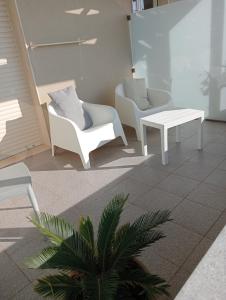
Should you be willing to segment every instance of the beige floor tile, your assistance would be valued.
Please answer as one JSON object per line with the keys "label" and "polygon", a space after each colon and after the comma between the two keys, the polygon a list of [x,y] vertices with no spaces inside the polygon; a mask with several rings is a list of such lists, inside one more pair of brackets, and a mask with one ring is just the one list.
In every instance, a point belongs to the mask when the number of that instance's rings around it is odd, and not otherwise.
{"label": "beige floor tile", "polygon": [[160,256],[165,258],[179,267],[183,263],[194,248],[200,241],[202,237],[198,234],[188,230],[180,225],[170,222],[161,227],[161,229],[166,236],[165,238],[156,243],[153,247]]}
{"label": "beige floor tile", "polygon": [[[182,139],[181,146],[188,150],[190,150],[193,154],[194,156],[197,152],[201,152],[199,151],[198,150],[198,145],[199,139],[198,141],[197,129],[195,133],[193,136],[192,136],[183,140]],[[208,139],[205,139],[203,136],[203,147],[205,147],[208,143]]]}
{"label": "beige floor tile", "polygon": [[36,182],[33,182],[33,189],[35,193],[38,203],[40,211],[45,211],[45,210],[48,206],[53,205],[57,202],[59,201],[59,197],[61,196],[57,195],[54,191],[49,190],[48,186],[40,184]]}
{"label": "beige floor tile", "polygon": [[218,134],[220,133],[214,135],[212,138],[211,142],[217,144],[226,144],[226,139],[225,132],[221,134]]}
{"label": "beige floor tile", "polygon": [[[49,273],[49,271],[28,269],[25,264],[25,260],[29,257],[38,254],[44,248],[49,246],[51,244],[42,236],[40,235],[30,240],[25,239],[18,245],[16,245],[15,249],[14,247],[7,249],[7,252],[9,256],[19,268],[20,268],[30,281],[33,281],[42,276],[45,274]],[[36,233],[33,229],[34,235],[35,237]]]}
{"label": "beige floor tile", "polygon": [[174,171],[177,175],[185,176],[193,179],[201,181],[205,179],[214,169],[215,167],[208,165],[201,165],[197,162],[193,162],[189,161],[190,162],[186,162],[180,167]]}
{"label": "beige floor tile", "polygon": [[[79,216],[85,216],[83,217],[89,216],[91,219],[93,223],[95,231],[97,230],[101,215],[103,211],[109,202],[113,197],[114,196],[110,193],[104,192],[98,192],[76,204],[76,206],[72,209],[70,209],[62,214],[64,217],[70,215],[72,210],[76,209],[78,212]],[[70,220],[73,219],[69,217]],[[75,217],[74,217],[74,223],[75,221]],[[73,217],[73,213],[72,212],[72,217]]]}
{"label": "beige floor tile", "polygon": [[225,160],[220,164],[219,164],[218,168],[226,171],[226,160]]}
{"label": "beige floor tile", "polygon": [[133,202],[135,199],[140,197],[146,192],[150,189],[150,186],[134,179],[130,178],[129,178],[122,181],[112,188],[108,188],[107,191],[107,192],[111,192],[112,195],[120,194],[122,193],[126,195],[129,194],[129,202]]}
{"label": "beige floor tile", "polygon": [[[175,299],[176,296],[179,292],[185,283],[188,279],[190,274],[185,270],[184,269],[180,269],[175,275],[170,282],[171,287],[170,287],[169,291],[171,295],[171,299]],[[190,299],[185,299],[188,300]]]}
{"label": "beige floor tile", "polygon": [[[13,228],[17,228],[17,227],[21,228],[25,228],[30,227],[30,223],[28,219],[28,217],[32,215],[33,214],[33,210],[30,206],[14,207],[13,207],[10,205],[9,207],[4,209],[0,210],[0,228],[2,229]],[[4,203],[7,203],[7,199],[6,202]]]}
{"label": "beige floor tile", "polygon": [[191,254],[186,261],[182,267],[190,273],[192,273],[198,264],[204,256],[212,244],[213,242],[212,240],[205,238],[204,238],[192,252]]}
{"label": "beige floor tile", "polygon": [[10,298],[13,300],[40,300],[44,298],[40,296],[33,290],[33,286],[34,285],[30,284],[29,285],[16,294],[15,297]]}
{"label": "beige floor tile", "polygon": [[47,188],[54,193],[58,195],[64,195],[68,193],[68,191],[74,192],[77,197],[84,197],[90,195],[94,191],[94,187],[88,182],[86,177],[85,172],[78,172],[74,170],[53,170],[49,171],[39,171],[31,173],[33,180],[43,186],[47,185]]}
{"label": "beige floor tile", "polygon": [[211,154],[222,155],[226,155],[226,144],[210,143],[204,148],[204,151]]}
{"label": "beige floor tile", "polygon": [[144,210],[143,209],[131,204],[127,204],[121,216],[120,223],[120,225],[122,225],[129,222],[130,223],[134,222],[136,219],[145,213],[147,212]]}
{"label": "beige floor tile", "polygon": [[187,196],[199,183],[200,182],[189,178],[176,175],[174,175],[172,174],[164,180],[158,185],[157,186],[158,188],[177,195],[183,197]]}
{"label": "beige floor tile", "polygon": [[9,299],[24,287],[28,285],[29,281],[28,280],[16,265],[9,257],[7,254],[1,252],[0,257],[0,264],[1,268],[0,277],[0,298],[3,299]]}
{"label": "beige floor tile", "polygon": [[149,271],[151,273],[159,276],[166,280],[168,283],[172,277],[176,272],[178,268],[176,265],[161,257],[153,251],[152,247],[151,246],[145,250],[142,254],[140,259],[144,265]]}
{"label": "beige floor tile", "polygon": [[[106,156],[100,155],[99,159],[95,161],[95,164],[96,168],[100,169],[107,168],[105,169],[118,168],[129,168],[134,167],[148,160],[150,155],[148,156],[143,156],[141,150],[141,148],[137,142],[136,144],[136,148],[127,148],[123,149],[120,153],[119,152],[116,158],[115,153],[109,155],[109,151],[104,155]],[[132,153],[127,153],[129,152],[134,152]]]}
{"label": "beige floor tile", "polygon": [[226,226],[226,214],[225,211],[210,229],[207,234],[206,237],[210,239],[215,240],[216,238],[224,227]]}
{"label": "beige floor tile", "polygon": [[146,184],[150,186],[155,186],[169,175],[170,174],[166,171],[154,169],[150,167],[144,167],[143,165],[133,169],[133,170],[128,173],[129,177],[133,178],[136,180]]}
{"label": "beige floor tile", "polygon": [[216,134],[214,135],[224,133],[226,127],[224,122],[205,121],[204,124],[203,128],[205,133],[210,134]]}
{"label": "beige floor tile", "polygon": [[200,166],[205,166],[205,165],[209,166],[216,167],[225,159],[225,155],[221,155],[211,154],[204,151],[198,151],[189,159],[189,163],[190,162],[198,163]]}
{"label": "beige floor tile", "polygon": [[173,153],[173,155],[169,154],[170,159],[168,164],[166,165],[162,165],[162,159],[160,155],[155,155],[150,158],[145,164],[153,169],[166,172],[170,172],[169,173],[173,171],[179,167],[183,164],[183,162],[187,160],[187,156],[186,158],[184,157],[180,159],[180,157],[177,161],[176,158]]}
{"label": "beige floor tile", "polygon": [[95,214],[99,216],[100,214],[101,216],[102,212],[106,206],[113,197],[112,193],[104,191],[101,191],[97,192],[76,204],[76,209],[77,209],[81,212],[86,213],[86,215],[91,215]]}
{"label": "beige floor tile", "polygon": [[[45,212],[46,212],[53,215],[61,215],[66,213],[69,212],[73,213],[75,216],[75,217],[79,214],[76,208],[76,206],[79,202],[83,200],[82,198],[80,199],[76,198],[78,197],[72,193],[69,193],[64,196],[60,197],[59,197],[55,203],[51,203],[50,205],[45,207]],[[86,199],[85,197],[84,199]],[[70,216],[70,213],[69,214]]]}
{"label": "beige floor tile", "polygon": [[131,168],[125,167],[119,167],[117,168],[104,168],[92,169],[87,172],[86,173],[85,179],[89,184],[93,186],[94,190],[93,192],[96,192],[101,190],[102,189],[106,189],[114,186],[118,183],[127,178]]}
{"label": "beige floor tile", "polygon": [[198,123],[197,121],[191,121],[193,122],[189,122],[185,124],[181,125],[181,134],[182,136],[187,138],[192,136],[197,133]]}
{"label": "beige floor tile", "polygon": [[205,182],[208,183],[213,184],[215,185],[226,189],[226,171],[218,169],[214,170],[206,179]]}
{"label": "beige floor tile", "polygon": [[[4,228],[0,228],[0,253],[7,250],[11,249],[15,249],[14,250],[18,248],[23,247],[23,244],[27,244],[25,243],[30,240],[34,237],[32,231],[31,233],[31,228],[27,227],[19,227],[18,225],[14,227],[10,227],[10,226]],[[28,224],[32,226],[30,223]]]}
{"label": "beige floor tile", "polygon": [[217,210],[223,211],[226,207],[225,194],[226,193],[225,189],[218,187],[218,186],[207,183],[202,183],[193,191],[189,194],[188,199],[189,199],[197,203],[213,208]]}
{"label": "beige floor tile", "polygon": [[133,204],[134,204],[145,209],[152,211],[160,210],[164,210],[166,209],[171,210],[175,207],[181,202],[183,198],[171,193],[167,192],[164,191],[157,188],[153,188],[142,196],[136,199]]}
{"label": "beige floor tile", "polygon": [[188,200],[184,200],[181,204],[179,204],[173,212],[172,215],[173,220],[178,224],[179,224],[187,228],[192,231],[204,236],[206,233],[219,217],[221,213],[219,213],[221,212],[216,210]]}

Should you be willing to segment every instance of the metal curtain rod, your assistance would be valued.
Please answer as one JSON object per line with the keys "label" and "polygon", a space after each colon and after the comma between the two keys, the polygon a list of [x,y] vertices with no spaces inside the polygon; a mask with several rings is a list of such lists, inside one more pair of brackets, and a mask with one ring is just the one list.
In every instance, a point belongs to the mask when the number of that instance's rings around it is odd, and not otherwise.
{"label": "metal curtain rod", "polygon": [[59,46],[62,45],[80,45],[85,42],[87,41],[85,40],[75,40],[75,41],[59,42],[50,43],[34,44],[31,42],[27,45],[27,48],[33,49],[41,47]]}

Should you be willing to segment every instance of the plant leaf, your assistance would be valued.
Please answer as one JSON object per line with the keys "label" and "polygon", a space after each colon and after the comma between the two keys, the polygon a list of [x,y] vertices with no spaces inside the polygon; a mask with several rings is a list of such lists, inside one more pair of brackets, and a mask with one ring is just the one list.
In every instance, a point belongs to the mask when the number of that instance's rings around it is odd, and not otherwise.
{"label": "plant leaf", "polygon": [[34,290],[38,293],[43,297],[45,298],[50,297],[56,299],[79,299],[78,297],[82,295],[82,289],[81,282],[78,280],[72,278],[66,274],[60,273],[62,274],[54,275],[50,275],[43,278],[39,279],[37,284],[34,286]]}
{"label": "plant leaf", "polygon": [[115,238],[113,242],[113,252],[111,265],[115,268],[122,267],[125,262],[132,257],[139,255],[144,248],[164,237],[163,233],[157,230],[153,230],[153,229],[166,222],[170,220],[169,218],[170,212],[168,211],[157,211],[159,212],[145,214],[138,218],[134,223],[130,225],[128,224],[121,228],[116,232]]}
{"label": "plant leaf", "polygon": [[123,207],[125,203],[128,198],[128,194],[127,196],[121,195],[116,195],[110,202],[104,210],[102,214],[101,219],[99,224],[97,240],[97,247],[100,267],[103,271],[107,269],[108,259],[111,255],[111,252],[112,242],[114,238],[116,229],[118,225],[123,208]]}
{"label": "plant leaf", "polygon": [[41,253],[35,256],[28,258],[25,262],[25,263],[28,268],[37,269],[58,269],[72,271],[76,271],[80,273],[88,273],[90,270],[90,266],[84,260],[68,251],[61,251],[61,249],[56,247],[50,247],[42,250]]}
{"label": "plant leaf", "polygon": [[119,278],[118,274],[114,271],[111,272],[103,273],[98,276],[94,277],[95,276],[86,276],[83,280],[85,294],[86,298],[84,299],[95,300],[114,300],[116,295],[119,282]]}
{"label": "plant leaf", "polygon": [[80,220],[79,231],[80,235],[82,236],[89,246],[93,252],[94,254],[95,252],[94,233],[93,226],[93,225],[89,217],[85,218],[83,216]]}
{"label": "plant leaf", "polygon": [[159,211],[161,210],[155,212],[151,212],[144,214],[135,220],[132,226],[136,228],[142,232],[151,230],[152,229],[156,228],[165,223],[172,220],[170,217],[171,212],[168,210]]}
{"label": "plant leaf", "polygon": [[138,261],[134,260],[130,260],[129,264],[126,266],[128,267],[123,270],[123,272],[119,273],[120,279],[120,284],[125,285],[130,289],[130,286],[140,286],[148,296],[148,299],[154,299],[156,295],[160,295],[164,294],[168,296],[169,296],[168,290],[169,286],[165,280],[156,275],[151,274],[143,268],[141,264]]}
{"label": "plant leaf", "polygon": [[42,234],[48,237],[51,242],[55,245],[60,245],[63,241],[73,235],[74,229],[72,225],[68,223],[64,220],[56,216],[53,216],[45,213],[41,213],[37,216],[38,217],[34,216],[31,218],[29,218],[32,223],[39,229]]}

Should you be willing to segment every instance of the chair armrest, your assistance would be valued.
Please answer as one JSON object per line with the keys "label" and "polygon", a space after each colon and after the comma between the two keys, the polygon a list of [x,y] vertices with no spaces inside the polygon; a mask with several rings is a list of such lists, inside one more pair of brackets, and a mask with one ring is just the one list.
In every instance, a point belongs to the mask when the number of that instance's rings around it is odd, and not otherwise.
{"label": "chair armrest", "polygon": [[134,127],[137,123],[137,116],[139,115],[140,111],[135,102],[131,99],[127,97],[116,94],[115,97],[115,107],[118,112],[122,123],[126,125]]}
{"label": "chair armrest", "polygon": [[159,106],[165,105],[168,104],[170,105],[172,101],[171,96],[171,95],[168,91],[164,90],[151,88],[147,88],[147,91],[148,97],[150,101],[153,105],[154,107]]}
{"label": "chair armrest", "polygon": [[96,126],[98,126],[104,124],[113,122],[117,116],[117,112],[113,107],[105,105],[95,104],[86,102],[82,102],[83,104],[84,109],[89,113],[92,119],[94,128]]}
{"label": "chair armrest", "polygon": [[131,109],[135,110],[139,110],[139,109],[136,103],[131,99],[127,97],[118,95],[116,93],[115,99],[115,103],[116,107],[118,105],[124,105],[124,103],[127,108],[130,107],[131,107]]}
{"label": "chair armrest", "polygon": [[80,140],[82,136],[82,132],[74,122],[64,117],[57,115],[56,115],[49,113],[49,120],[50,126],[51,140],[52,144],[54,144],[58,146],[66,146],[62,148],[64,148],[73,151],[78,149],[79,141]]}

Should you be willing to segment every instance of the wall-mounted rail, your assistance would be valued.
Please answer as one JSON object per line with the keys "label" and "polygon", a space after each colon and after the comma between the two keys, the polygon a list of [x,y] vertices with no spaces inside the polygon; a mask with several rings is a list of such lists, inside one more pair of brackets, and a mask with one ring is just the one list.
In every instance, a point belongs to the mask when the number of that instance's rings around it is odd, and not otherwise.
{"label": "wall-mounted rail", "polygon": [[31,42],[27,45],[28,50],[29,49],[33,49],[43,47],[61,46],[64,45],[80,45],[87,41],[85,40],[75,40],[73,41],[60,42],[46,43],[35,44]]}

